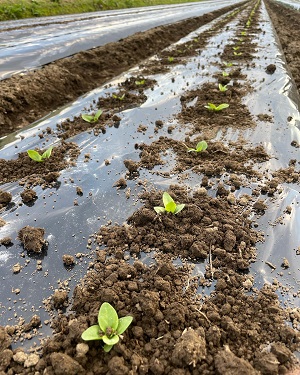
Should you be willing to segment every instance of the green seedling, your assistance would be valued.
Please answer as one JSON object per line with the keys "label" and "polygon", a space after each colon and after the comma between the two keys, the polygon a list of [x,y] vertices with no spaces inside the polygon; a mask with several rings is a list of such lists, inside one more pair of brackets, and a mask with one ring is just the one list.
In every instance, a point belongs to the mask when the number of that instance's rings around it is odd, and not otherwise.
{"label": "green seedling", "polygon": [[229,107],[229,104],[225,103],[223,103],[217,106],[216,105],[212,103],[207,103],[209,104],[204,107],[211,111],[220,111],[224,109]]}
{"label": "green seedling", "polygon": [[246,31],[242,31],[241,34],[242,36],[246,36],[247,32]]}
{"label": "green seedling", "polygon": [[220,82],[218,86],[219,87],[219,91],[224,92],[225,92],[229,89],[227,89],[227,85],[222,85]]}
{"label": "green seedling", "polygon": [[241,47],[238,46],[234,47],[232,47],[234,51],[240,50],[238,49]]}
{"label": "green seedling", "polygon": [[117,99],[121,101],[124,100],[125,96],[125,92],[122,96],[119,96],[115,94],[112,94],[112,97],[115,99]]}
{"label": "green seedling", "polygon": [[238,52],[234,51],[234,55],[237,56],[239,56],[243,54],[242,52]]}
{"label": "green seedling", "polygon": [[91,123],[96,123],[101,115],[102,114],[102,110],[99,110],[93,115],[82,114],[81,116],[84,121]]}
{"label": "green seedling", "polygon": [[174,57],[168,57],[168,60],[171,64],[174,60]]}
{"label": "green seedling", "polygon": [[134,318],[130,316],[119,318],[115,309],[108,303],[104,302],[101,306],[98,315],[98,324],[92,326],[87,329],[82,333],[81,338],[86,341],[95,340],[103,340],[104,344],[104,351],[108,352],[112,349],[113,345],[117,344],[121,336],[129,326]]}
{"label": "green seedling", "polygon": [[251,21],[249,19],[246,24],[247,27],[250,27],[251,23]]}
{"label": "green seedling", "polygon": [[135,84],[139,86],[140,85],[144,85],[145,84],[145,80],[143,79],[141,80],[139,80],[135,81]]}
{"label": "green seedling", "polygon": [[223,77],[228,77],[229,75],[230,74],[224,71],[222,73]]}
{"label": "green seedling", "polygon": [[166,192],[164,192],[163,195],[163,201],[164,207],[157,206],[153,208],[158,214],[166,212],[171,212],[172,214],[176,214],[180,212],[185,206],[185,204],[179,204],[177,205],[170,195]]}
{"label": "green seedling", "polygon": [[29,157],[33,160],[38,162],[42,162],[46,159],[50,158],[53,147],[54,146],[50,146],[41,156],[37,151],[33,150],[28,150],[27,153]]}
{"label": "green seedling", "polygon": [[230,67],[234,64],[232,63],[228,63],[224,62],[224,64],[226,67]]}
{"label": "green seedling", "polygon": [[192,148],[186,147],[188,148],[188,152],[201,152],[206,150],[208,146],[206,141],[203,140],[203,141],[198,142],[196,146],[196,148]]}

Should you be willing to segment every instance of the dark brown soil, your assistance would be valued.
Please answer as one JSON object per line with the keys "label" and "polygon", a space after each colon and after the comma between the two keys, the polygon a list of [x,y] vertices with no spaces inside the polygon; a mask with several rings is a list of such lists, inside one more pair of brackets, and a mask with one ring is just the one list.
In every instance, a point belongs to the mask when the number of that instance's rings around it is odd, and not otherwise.
{"label": "dark brown soil", "polygon": [[44,237],[45,231],[43,228],[38,228],[27,226],[26,226],[19,231],[18,235],[18,239],[20,240],[23,245],[25,250],[29,251],[36,253],[41,253],[45,243]]}
{"label": "dark brown soil", "polygon": [[[168,191],[177,204],[185,203],[184,209],[176,215],[169,213],[157,215],[154,206],[162,206],[162,191],[145,189],[140,198],[143,203],[123,224],[102,226],[93,236],[96,252],[87,274],[75,288],[70,314],[63,313],[69,302],[67,291],[60,289],[54,290],[49,307],[58,311],[58,317],[51,323],[56,332],[40,349],[39,355],[25,353],[20,349],[11,350],[11,341],[17,331],[17,327],[0,328],[0,372],[9,374],[52,375],[100,374],[117,375],[151,374],[198,375],[265,375],[288,374],[299,375],[299,365],[293,354],[300,346],[299,326],[300,316],[298,309],[284,309],[276,293],[276,286],[268,284],[259,289],[254,288],[254,276],[250,274],[251,265],[256,259],[256,244],[265,238],[250,218],[255,214],[263,214],[268,207],[259,193],[274,195],[281,181],[298,182],[300,177],[294,160],[288,168],[273,173],[273,179],[268,180],[259,166],[271,157],[262,146],[254,147],[242,139],[227,144],[213,139],[219,130],[255,128],[256,124],[242,100],[249,86],[239,69],[232,67],[229,77],[217,74],[218,83],[229,84],[227,92],[222,93],[211,83],[186,92],[181,98],[182,110],[177,118],[182,128],[182,140],[176,140],[171,137],[160,137],[151,143],[137,143],[135,148],[140,150],[139,160],[123,160],[128,173],[113,184],[118,188],[127,187],[127,179],[135,179],[144,168],[169,178],[173,173],[199,174],[199,188],[191,188],[182,183],[169,186]],[[120,110],[139,105],[145,100],[144,88],[152,88],[155,84],[142,75],[120,84],[116,96],[102,99],[96,105],[104,111],[97,124],[86,123],[80,118],[65,121],[57,127],[57,136],[64,139],[89,129],[96,135],[121,121],[116,114]],[[80,336],[87,327],[96,324],[99,308],[102,302],[110,302],[121,316],[131,315],[134,319],[123,338],[108,354],[104,353],[101,341],[84,342]],[[30,184],[33,168],[37,176],[44,182],[48,173],[56,173],[67,166],[63,160],[67,152],[73,152],[75,159],[78,151],[74,144],[64,142],[53,149],[53,168],[51,158],[38,165],[22,153],[17,160],[1,161],[1,182],[13,181],[24,178]],[[175,64],[204,47],[208,36],[219,30],[208,31],[204,37],[172,50],[173,62],[168,61],[169,52],[161,53],[161,64],[143,63],[143,73]],[[18,235],[26,250],[40,252],[44,244],[44,229],[24,227]],[[235,62],[251,66],[255,45],[251,38],[259,31],[255,15],[243,44],[243,55],[236,55]],[[96,57],[100,49],[79,54],[80,65],[91,70],[85,90],[90,90],[94,65],[86,62],[87,57]],[[207,152],[187,152],[187,147],[194,147],[200,140],[207,140]],[[229,107],[219,112],[209,111],[205,106],[209,102],[219,104],[228,103]],[[239,41],[237,35],[226,47],[222,60],[232,55],[232,47]],[[73,256],[66,254],[61,259],[68,268],[76,262]],[[246,185],[252,192],[237,197],[232,193]],[[49,66],[61,74],[66,74],[61,62]],[[175,160],[170,169],[165,157],[170,149]],[[31,246],[27,242],[34,230],[39,232],[32,238],[39,243]],[[104,77],[96,77],[97,84],[113,75],[112,70]],[[191,31],[182,24],[182,29],[175,39]],[[153,131],[158,132],[165,125],[158,120]],[[283,7],[271,4],[273,11],[284,13]],[[40,323],[37,316],[28,330],[35,329]],[[79,90],[70,90],[71,96],[83,92],[78,79]],[[135,84],[137,79],[146,81],[144,87]],[[255,4],[250,4],[243,25]],[[202,271],[193,273],[195,266],[203,266]],[[11,116],[18,116],[19,109],[17,105]],[[292,18],[300,19],[300,13],[293,12]],[[266,122],[272,119],[261,114],[260,118]],[[6,196],[2,203],[8,205],[11,199]],[[82,196],[83,190],[77,186],[76,193]],[[155,50],[149,45],[148,57]],[[63,163],[58,167],[56,157]],[[250,187],[254,180],[257,188]],[[169,34],[167,44],[173,40]],[[25,123],[31,119],[25,115]],[[148,261],[139,261],[146,256]],[[36,113],[42,114],[36,106]],[[127,51],[123,58],[126,62]]]}

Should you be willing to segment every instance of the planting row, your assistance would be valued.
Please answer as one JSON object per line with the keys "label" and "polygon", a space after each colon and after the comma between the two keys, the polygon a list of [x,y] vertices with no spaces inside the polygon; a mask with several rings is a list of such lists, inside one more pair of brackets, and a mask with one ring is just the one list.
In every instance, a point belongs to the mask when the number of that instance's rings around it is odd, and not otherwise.
{"label": "planting row", "polygon": [[[299,141],[299,113],[293,99],[298,94],[284,84],[290,78],[277,50],[270,20],[263,4],[258,1],[244,5],[196,31],[171,47],[103,87],[94,91],[35,126],[19,133],[19,138],[3,148],[1,161],[3,208],[2,244],[7,248],[0,253],[7,265],[2,277],[8,286],[1,316],[12,324],[2,333],[6,339],[4,369],[16,374],[41,372],[72,374],[240,374],[241,369],[247,374],[287,373],[297,364],[293,352],[299,347],[299,312],[297,306],[299,299],[297,258],[298,234],[290,231],[299,214],[297,152]],[[47,311],[58,317],[51,322],[56,334],[30,355],[9,347],[12,339],[19,341],[35,335],[49,322],[45,312],[37,307],[44,298],[43,304]],[[69,291],[75,286],[72,305],[68,304]],[[19,152],[18,158],[9,160],[16,146]],[[34,244],[27,241],[30,236],[40,242]],[[90,269],[78,285],[79,278],[85,274],[86,266]]]}

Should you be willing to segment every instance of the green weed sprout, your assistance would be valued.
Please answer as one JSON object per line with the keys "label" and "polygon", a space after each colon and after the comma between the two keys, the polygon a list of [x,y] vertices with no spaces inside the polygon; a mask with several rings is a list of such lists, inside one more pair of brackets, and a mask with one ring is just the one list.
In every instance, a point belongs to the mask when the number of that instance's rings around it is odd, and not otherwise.
{"label": "green weed sprout", "polygon": [[145,84],[145,80],[143,79],[141,80],[137,81],[139,80],[135,81],[135,84],[139,86],[140,85],[144,85]]}
{"label": "green weed sprout", "polygon": [[220,82],[218,86],[219,87],[219,91],[224,92],[225,92],[229,89],[227,89],[227,85],[222,85]]}
{"label": "green weed sprout", "polygon": [[133,320],[133,316],[128,316],[119,318],[115,309],[108,303],[104,302],[101,306],[99,310],[98,317],[98,324],[92,326],[87,329],[82,333],[81,338],[86,341],[95,340],[103,340],[104,344],[104,351],[108,352],[112,349],[113,345],[118,343],[121,336],[129,326]]}
{"label": "green weed sprout", "polygon": [[158,214],[166,212],[171,212],[172,214],[176,214],[180,212],[185,206],[185,204],[179,204],[177,205],[170,195],[166,192],[164,192],[163,195],[163,201],[164,207],[157,206],[153,208]]}
{"label": "green weed sprout", "polygon": [[230,74],[224,71],[222,73],[223,77],[228,77],[229,75]]}
{"label": "green weed sprout", "polygon": [[174,60],[174,57],[168,57],[168,60],[171,64]]}
{"label": "green weed sprout", "polygon": [[196,146],[196,148],[192,148],[186,147],[188,148],[188,152],[201,152],[206,150],[208,146],[207,142],[203,140],[203,141],[198,142]]}
{"label": "green weed sprout", "polygon": [[207,103],[209,104],[204,107],[211,111],[220,111],[224,109],[229,107],[229,104],[225,103],[223,103],[217,106],[216,105],[212,103]]}
{"label": "green weed sprout", "polygon": [[27,150],[27,153],[29,157],[33,160],[38,162],[42,162],[46,159],[50,158],[53,147],[54,146],[50,146],[41,156],[37,151],[33,150]]}
{"label": "green weed sprout", "polygon": [[122,96],[119,96],[115,94],[112,94],[112,97],[115,99],[117,99],[121,101],[124,100],[125,96],[125,92]]}
{"label": "green weed sprout", "polygon": [[101,115],[103,113],[101,109],[99,110],[93,115],[82,114],[81,116],[84,121],[91,123],[96,123]]}

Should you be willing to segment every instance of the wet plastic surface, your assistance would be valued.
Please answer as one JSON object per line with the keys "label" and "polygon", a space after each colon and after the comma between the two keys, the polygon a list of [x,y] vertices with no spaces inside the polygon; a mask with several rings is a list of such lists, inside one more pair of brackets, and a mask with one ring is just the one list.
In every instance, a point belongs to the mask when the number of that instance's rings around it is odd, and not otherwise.
{"label": "wet plastic surface", "polygon": [[292,8],[300,11],[300,1],[296,0],[276,0],[277,2],[290,7]]}
{"label": "wet plastic surface", "polygon": [[154,27],[167,24],[186,19],[199,16],[223,7],[239,2],[235,0],[223,0],[218,2],[212,1],[205,1],[198,3],[192,3],[121,10],[100,12],[70,16],[49,17],[45,19],[36,19],[16,21],[2,22],[0,26],[0,79],[7,78],[14,74],[21,73],[73,54],[119,40],[140,31],[144,31]]}
{"label": "wet plastic surface", "polygon": [[[132,195],[126,200],[125,190],[118,190],[111,185],[127,172],[123,164],[124,159],[138,160],[139,151],[134,148],[135,143],[149,143],[163,135],[167,135],[167,125],[176,125],[175,114],[181,111],[180,95],[188,89],[192,90],[212,78],[217,68],[213,63],[219,60],[218,54],[233,35],[238,20],[209,41],[209,48],[203,50],[199,56],[187,60],[186,65],[173,65],[170,73],[152,76],[158,82],[153,91],[145,91],[148,99],[142,106],[121,112],[120,127],[107,128],[107,133],[96,136],[89,132],[83,133],[70,139],[79,145],[81,153],[76,166],[62,172],[57,188],[43,190],[39,187],[34,188],[39,197],[33,206],[19,205],[21,200],[19,194],[23,190],[16,182],[1,187],[12,193],[14,205],[1,216],[9,223],[0,230],[0,237],[11,236],[14,244],[8,248],[0,247],[1,294],[0,325],[15,324],[22,315],[27,322],[35,312],[44,320],[49,316],[40,308],[43,299],[51,295],[60,281],[67,281],[71,290],[87,269],[89,258],[85,257],[71,270],[65,270],[62,261],[62,254],[90,253],[86,247],[89,236],[109,220],[121,224],[142,204],[136,196],[143,188],[136,185],[136,180],[127,180]],[[286,168],[290,159],[297,158],[299,151],[289,146],[294,139],[300,143],[300,132],[299,97],[288,74],[268,16],[264,9],[260,27],[267,32],[258,36],[259,47],[255,58],[256,68],[244,71],[255,90],[244,99],[253,114],[270,113],[274,115],[274,123],[258,122],[256,128],[245,131],[229,131],[225,134],[218,134],[217,139],[225,141],[236,140],[239,134],[254,145],[262,144],[273,157],[263,165],[269,173],[281,167]],[[290,287],[279,297],[289,306],[299,306],[299,296],[292,296],[298,293],[300,276],[299,259],[295,250],[300,245],[300,232],[294,229],[299,227],[300,215],[299,185],[283,184],[282,193],[272,198],[265,196],[269,207],[265,214],[258,218],[252,217],[258,224],[258,229],[265,232],[265,242],[258,245],[258,261],[253,264],[250,271],[255,275],[255,286],[260,287],[266,282],[272,283],[274,278]],[[39,146],[43,143],[35,134],[48,127],[55,128],[57,123],[69,117],[78,115],[100,96],[113,91],[118,82],[125,80],[126,75],[113,80],[111,88],[100,88],[81,98],[71,105],[62,109],[48,118],[28,128],[1,141],[0,158],[14,158],[18,152]],[[25,258],[19,257],[23,250],[16,237],[19,230],[26,225],[44,227],[49,244],[47,254],[41,254],[43,271],[36,271],[36,260],[26,254]],[[148,186],[165,189],[171,184],[179,182],[177,174],[168,179],[142,169],[140,180],[148,179]],[[25,266],[19,274],[13,276],[11,267],[18,262]],[[291,268],[280,275],[283,256],[288,259]],[[199,176],[190,176],[189,185],[193,188],[199,188]],[[270,62],[276,64],[277,69],[273,75],[266,74],[265,69]],[[155,120],[162,120],[164,124],[158,135],[153,132]],[[172,134],[172,138],[182,139],[183,134],[177,126]],[[194,271],[199,274],[203,273],[206,263],[198,263]],[[144,133],[136,132],[140,124],[148,125],[148,129]],[[210,27],[212,23],[191,34],[191,38]],[[83,189],[83,197],[76,196],[76,185]],[[292,214],[288,215],[284,212],[288,204],[292,207]],[[237,195],[250,192],[247,188],[238,190]],[[87,164],[83,156],[90,152],[91,158]],[[49,145],[56,141],[55,136],[49,135]],[[276,266],[275,272],[264,261],[268,261]],[[51,330],[44,325],[41,331],[47,334]],[[161,171],[169,169],[169,164],[159,167]],[[127,74],[136,75],[138,71],[133,69]],[[198,69],[198,61],[206,68]],[[107,166],[103,161],[107,159],[112,163]],[[214,195],[216,190],[212,188],[208,193]],[[16,295],[13,291],[20,288],[20,294]],[[294,119],[290,123],[286,120],[290,116]],[[73,206],[76,198],[79,206]],[[175,75],[175,82],[170,81]],[[278,217],[283,217],[279,224]]]}

